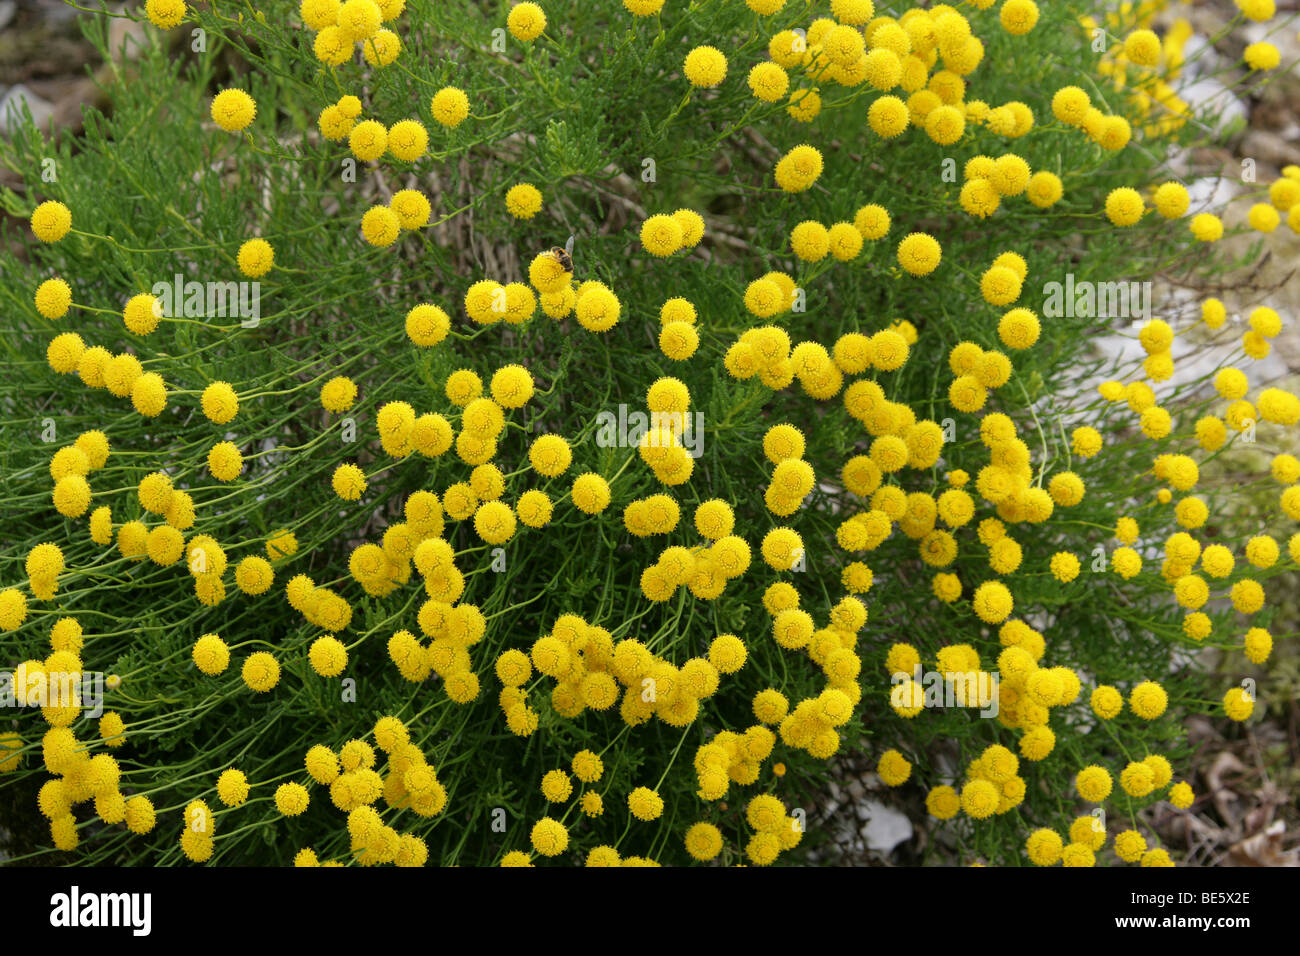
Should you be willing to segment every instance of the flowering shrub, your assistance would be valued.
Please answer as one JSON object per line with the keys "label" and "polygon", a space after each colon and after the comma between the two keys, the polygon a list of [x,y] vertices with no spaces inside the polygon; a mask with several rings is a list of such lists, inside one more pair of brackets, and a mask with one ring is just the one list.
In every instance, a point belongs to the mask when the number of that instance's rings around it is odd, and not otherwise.
{"label": "flowering shrub", "polygon": [[[1171,865],[1136,813],[1155,802],[1191,806],[1181,722],[1192,713],[1251,719],[1255,688],[1186,667],[1188,649],[1220,646],[1243,677],[1271,653],[1269,592],[1295,584],[1300,464],[1291,454],[1300,399],[1251,375],[1283,321],[1261,301],[1242,334],[1219,299],[1176,295],[1229,265],[1216,245],[1226,228],[1159,162],[1205,139],[1203,118],[1176,93],[1187,31],[1153,32],[1152,3],[1095,22],[1064,5],[1011,0],[917,7],[857,0],[594,0],[486,5],[428,0],[304,0],[300,6],[146,0],[146,45],[74,144],[23,128],[4,156],[27,184],[3,204],[26,219],[25,256],[1,262],[9,316],[3,469],[11,544],[0,566],[0,630],[14,708],[0,718],[0,767],[49,821],[47,848],[86,863],[460,864],[783,862],[814,842],[808,804],[838,753],[864,750],[970,862]],[[1300,230],[1300,169],[1257,188],[1251,228]],[[1239,342],[1231,366],[1179,369],[1174,349],[1208,334]],[[1101,302],[1161,275],[1160,316]],[[1275,451],[1247,476],[1221,470],[1228,450],[1250,442]],[[1138,338],[1144,361],[1115,360],[1094,348],[1104,331]],[[1228,510],[1244,484],[1271,488],[1267,515]],[[1272,0],[1241,0],[1244,19],[1270,18]],[[85,14],[84,28],[106,49],[107,20]],[[1255,72],[1278,60],[1257,44],[1245,57]]]}

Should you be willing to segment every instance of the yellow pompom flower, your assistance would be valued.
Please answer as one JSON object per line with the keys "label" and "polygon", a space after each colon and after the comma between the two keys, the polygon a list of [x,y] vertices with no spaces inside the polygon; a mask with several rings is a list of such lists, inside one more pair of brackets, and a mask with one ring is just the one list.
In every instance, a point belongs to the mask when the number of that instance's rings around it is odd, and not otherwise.
{"label": "yellow pompom flower", "polygon": [[209,420],[217,424],[225,424],[233,420],[239,409],[238,397],[229,382],[217,381],[206,386],[201,395],[201,407],[204,414]]}
{"label": "yellow pompom flower", "polygon": [[547,19],[543,10],[538,4],[531,2],[522,2],[515,5],[510,11],[507,18],[507,27],[510,33],[517,39],[524,42],[531,42],[543,33],[547,24]]}
{"label": "yellow pompom flower", "polygon": [[[70,374],[76,371],[83,355],[87,350],[84,342],[78,334],[73,332],[66,332],[56,336],[50,341],[46,351],[47,362],[54,371],[63,374]],[[123,396],[129,394],[129,386],[119,394]]]}
{"label": "yellow pompom flower", "polygon": [[683,67],[684,74],[693,87],[702,88],[711,88],[720,85],[725,78],[727,70],[727,60],[721,51],[711,46],[699,46],[691,50],[686,56]]}
{"label": "yellow pompom flower", "polygon": [[200,671],[209,676],[214,676],[224,672],[229,662],[229,651],[224,641],[216,634],[204,634],[196,641],[192,651],[192,659]]}
{"label": "yellow pompom flower", "polygon": [[322,407],[333,413],[341,413],[351,408],[356,398],[357,390],[355,383],[351,379],[341,376],[336,376],[325,383],[322,387],[320,396]]}
{"label": "yellow pompom flower", "polygon": [[715,825],[705,822],[698,822],[690,827],[686,832],[684,840],[686,849],[692,858],[701,861],[713,860],[721,851],[723,844],[723,838],[721,832]]}
{"label": "yellow pompom flower", "polygon": [[308,791],[301,784],[294,782],[289,782],[280,785],[275,791],[274,800],[277,809],[283,816],[297,816],[306,811],[310,801]]}
{"label": "yellow pompom flower", "polygon": [[30,217],[30,225],[36,238],[45,243],[52,243],[61,240],[71,228],[71,213],[67,206],[57,201],[45,201],[36,207]]}
{"label": "yellow pompom flower", "polygon": [[1204,242],[1214,242],[1223,236],[1224,228],[1222,220],[1214,214],[1206,213],[1200,213],[1193,217],[1188,225],[1193,236],[1198,240]]}
{"label": "yellow pompom flower", "polygon": [[308,657],[313,670],[322,677],[332,677],[340,675],[346,666],[348,658],[346,649],[342,643],[332,636],[324,636],[315,640],[309,648]]}
{"label": "yellow pompom flower", "polygon": [[529,183],[520,183],[510,188],[507,192],[505,201],[507,210],[514,217],[525,220],[530,219],[541,209],[543,198],[541,192],[533,185]]}
{"label": "yellow pompom flower", "polygon": [[577,477],[573,483],[571,494],[574,505],[586,514],[596,514],[602,512],[609,505],[611,498],[610,487],[603,477],[595,473],[587,472]]}
{"label": "yellow pompom flower", "polygon": [[640,238],[643,248],[652,255],[660,258],[669,256],[684,246],[684,236],[680,224],[672,215],[659,214],[648,217],[641,227]]}
{"label": "yellow pompom flower", "polygon": [[259,278],[270,271],[274,262],[274,250],[270,243],[260,238],[253,238],[242,243],[237,253],[237,265],[243,274],[251,278]]}
{"label": "yellow pompom flower", "polygon": [[543,817],[534,824],[530,834],[530,841],[534,849],[543,856],[554,857],[564,852],[569,843],[568,831],[562,823],[550,817]]}
{"label": "yellow pompom flower", "polygon": [[375,35],[379,29],[383,18],[378,5],[374,0],[344,0],[339,7],[337,20],[338,26],[352,42],[363,41]]}
{"label": "yellow pompom flower", "polygon": [[260,693],[268,692],[278,683],[280,675],[280,665],[273,656],[265,652],[255,652],[246,659],[242,668],[241,675],[244,682],[251,690]]}
{"label": "yellow pompom flower", "polygon": [[1274,44],[1266,41],[1261,41],[1247,45],[1243,54],[1243,59],[1252,71],[1265,71],[1278,68],[1281,57],[1280,52]]}
{"label": "yellow pompom flower", "polygon": [[1132,31],[1124,40],[1123,45],[1124,53],[1130,61],[1141,66],[1152,67],[1158,64],[1162,50],[1160,38],[1152,31],[1148,29],[1140,29]]}
{"label": "yellow pompom flower", "polygon": [[1001,341],[1009,348],[1020,350],[1028,349],[1037,342],[1041,328],[1038,318],[1033,312],[1025,308],[1014,308],[1003,315],[998,326],[998,334]]}
{"label": "yellow pompom flower", "polygon": [[1223,701],[1224,713],[1231,719],[1238,722],[1244,722],[1253,714],[1254,706],[1254,699],[1247,691],[1240,687],[1234,687],[1224,694]]}
{"label": "yellow pompom flower", "polygon": [[911,233],[901,241],[897,249],[897,259],[902,269],[915,276],[922,276],[930,274],[938,267],[942,254],[941,246],[935,238],[925,233]]}
{"label": "yellow pompom flower", "polygon": [[1113,225],[1120,227],[1127,227],[1135,224],[1141,219],[1144,212],[1144,205],[1141,196],[1136,190],[1129,187],[1120,187],[1112,190],[1107,196],[1105,202],[1105,213]]}
{"label": "yellow pompom flower", "polygon": [[245,774],[237,769],[231,768],[222,772],[217,781],[217,789],[218,797],[225,806],[234,807],[242,805],[247,799],[250,788]]}
{"label": "yellow pompom flower", "polygon": [[[396,60],[401,51],[401,42],[396,33],[386,29],[382,29],[361,41],[361,47],[364,59],[372,66],[381,67],[389,65]],[[393,150],[393,154],[399,158],[407,158],[400,155],[397,150]]]}
{"label": "yellow pompom flower", "polygon": [[576,777],[584,783],[591,784],[599,781],[603,774],[604,766],[599,756],[589,750],[580,750],[574,757],[572,761],[572,769]]}
{"label": "yellow pompom flower", "polygon": [[695,354],[699,344],[699,334],[693,325],[683,322],[671,322],[666,324],[661,328],[658,341],[661,350],[666,357],[676,361],[683,361]]}
{"label": "yellow pompom flower", "polygon": [[400,236],[401,222],[397,214],[388,207],[376,205],[367,210],[362,219],[361,225],[363,237],[370,245],[383,248],[392,245]]}
{"label": "yellow pompom flower", "polygon": [[1113,784],[1110,774],[1102,767],[1095,765],[1091,765],[1080,770],[1076,778],[1076,790],[1081,798],[1092,803],[1101,803],[1111,792]]}
{"label": "yellow pompom flower", "polygon": [[35,293],[34,302],[37,311],[46,318],[53,320],[63,317],[71,306],[72,296],[71,288],[66,281],[60,278],[51,278],[42,282]]}
{"label": "yellow pompom flower", "polygon": [[469,101],[463,90],[455,87],[444,87],[432,97],[430,108],[431,114],[437,122],[448,128],[454,128],[460,125],[469,115]]}
{"label": "yellow pompom flower", "polygon": [[257,108],[255,101],[247,92],[237,88],[230,88],[220,92],[213,98],[210,111],[212,119],[222,129],[228,132],[237,132],[250,126],[256,116]]}
{"label": "yellow pompom flower", "polygon": [[1031,0],[1004,0],[999,15],[1001,24],[1008,34],[1017,36],[1024,35],[1034,28],[1039,18],[1039,11],[1037,5]]}
{"label": "yellow pompom flower", "polygon": [[794,147],[779,160],[774,171],[777,184],[784,191],[790,193],[798,193],[809,189],[821,175],[823,168],[822,154],[813,145],[801,144]]}
{"label": "yellow pompom flower", "polygon": [[146,0],[145,11],[148,18],[153,25],[164,30],[170,29],[178,25],[185,17],[187,10],[185,0]]}
{"label": "yellow pompom flower", "polygon": [[1185,782],[1179,782],[1170,788],[1169,799],[1171,805],[1178,809],[1186,809],[1190,807],[1194,801],[1194,794],[1190,785]]}
{"label": "yellow pompom flower", "polygon": [[664,808],[664,802],[657,792],[643,785],[634,789],[628,796],[628,803],[629,809],[633,816],[642,821],[651,821],[660,817]]}
{"label": "yellow pompom flower", "polygon": [[[874,133],[884,139],[892,139],[902,134],[907,128],[910,122],[910,115],[905,103],[896,96],[889,95],[880,97],[873,102],[868,110],[868,123]],[[894,84],[889,82],[892,77],[892,71],[885,76],[878,76],[873,84],[880,88],[891,88]],[[875,51],[867,56],[869,60],[876,54],[886,54],[893,57],[888,51]]]}
{"label": "yellow pompom flower", "polygon": [[231,442],[226,441],[217,444],[210,449],[207,460],[209,471],[216,480],[224,482],[232,481],[239,476],[243,469],[243,459],[238,447]]}
{"label": "yellow pompom flower", "polygon": [[1130,692],[1129,701],[1130,707],[1136,715],[1145,720],[1152,720],[1157,718],[1165,712],[1168,704],[1168,698],[1166,692],[1158,683],[1151,681],[1144,681],[1135,686]]}
{"label": "yellow pompom flower", "polygon": [[783,99],[789,87],[789,77],[785,69],[775,62],[765,61],[755,65],[748,75],[748,85],[755,97],[764,102],[773,103]]}
{"label": "yellow pompom flower", "polygon": [[561,770],[550,770],[543,776],[540,789],[544,797],[548,802],[557,803],[565,801],[571,796],[573,788],[568,774]]}
{"label": "yellow pompom flower", "polygon": [[889,786],[900,786],[908,780],[913,766],[896,749],[889,749],[882,754],[878,762],[877,771],[883,782]]}

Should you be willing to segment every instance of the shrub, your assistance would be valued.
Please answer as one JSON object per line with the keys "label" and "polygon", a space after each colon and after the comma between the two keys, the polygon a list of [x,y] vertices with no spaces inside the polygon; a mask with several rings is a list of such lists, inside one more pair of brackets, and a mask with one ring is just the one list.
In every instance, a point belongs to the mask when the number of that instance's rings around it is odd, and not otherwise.
{"label": "shrub", "polygon": [[[1294,433],[1297,398],[1250,375],[1281,323],[1266,305],[1253,312],[1232,372],[1176,367],[1174,345],[1196,325],[1223,326],[1221,302],[1168,300],[1137,331],[1142,363],[1099,353],[1094,339],[1130,325],[1094,301],[1159,275],[1189,286],[1231,265],[1216,250],[1224,225],[1156,164],[1167,148],[1198,144],[1204,126],[1174,91],[1183,34],[1150,32],[1150,16],[1080,23],[1061,5],[981,0],[968,8],[635,0],[505,6],[423,0],[269,3],[255,17],[177,0],[148,0],[147,43],[75,140],[52,141],[28,123],[4,152],[26,186],[2,200],[25,220],[23,256],[0,261],[9,308],[3,459],[11,547],[0,565],[0,624],[17,694],[3,765],[51,821],[49,845],[88,863],[624,864],[795,860],[804,846],[805,802],[838,752],[861,751],[959,844],[961,860],[1081,864],[1169,860],[1150,833],[1107,844],[1094,807],[1123,816],[1158,801],[1190,806],[1181,722],[1195,712],[1249,718],[1254,693],[1200,677],[1184,656],[1209,643],[1267,658],[1268,596],[1300,558],[1300,539],[1268,531],[1300,517],[1300,465],[1280,454],[1247,484],[1271,487],[1276,509],[1229,527],[1216,519],[1244,490],[1215,480],[1223,449]],[[107,677],[102,716],[50,689],[81,668]],[[1300,169],[1258,190],[1295,230]],[[82,20],[107,55],[106,20]]]}

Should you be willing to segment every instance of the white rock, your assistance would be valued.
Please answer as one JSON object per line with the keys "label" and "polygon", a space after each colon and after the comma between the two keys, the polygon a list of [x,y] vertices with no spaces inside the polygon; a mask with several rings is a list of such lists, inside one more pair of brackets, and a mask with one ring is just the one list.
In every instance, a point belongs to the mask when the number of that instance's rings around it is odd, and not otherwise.
{"label": "white rock", "polygon": [[54,111],[54,105],[34,93],[23,84],[18,84],[11,87],[0,96],[0,134],[9,135],[21,125],[24,102],[30,111],[37,128],[43,130],[47,128]]}
{"label": "white rock", "polygon": [[869,815],[868,822],[859,830],[868,848],[885,853],[891,852],[894,848],[912,837],[914,831],[911,823],[907,816],[893,808],[873,800],[868,800],[865,805]]}
{"label": "white rock", "polygon": [[1216,136],[1236,126],[1244,125],[1248,118],[1248,108],[1228,87],[1218,80],[1208,76],[1177,87],[1177,94],[1187,102],[1200,121],[1213,130]]}
{"label": "white rock", "polygon": [[1189,214],[1219,211],[1241,191],[1240,184],[1234,180],[1219,176],[1195,178],[1186,184],[1190,200]]}

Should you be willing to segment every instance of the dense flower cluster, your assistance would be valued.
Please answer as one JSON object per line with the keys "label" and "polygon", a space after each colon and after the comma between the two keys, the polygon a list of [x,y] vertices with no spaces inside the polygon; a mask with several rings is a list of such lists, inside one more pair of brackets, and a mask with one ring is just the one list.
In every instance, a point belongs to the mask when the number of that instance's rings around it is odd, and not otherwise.
{"label": "dense flower cluster", "polygon": [[[1263,303],[1250,310],[1234,364],[1214,370],[1209,400],[1173,387],[1181,342],[1224,326],[1226,304],[1203,297],[1195,317],[1146,318],[1135,331],[1144,359],[1072,392],[1066,375],[1086,336],[1069,345],[1030,291],[1057,273],[1025,222],[1069,213],[1098,234],[1139,234],[1180,251],[1225,235],[1221,217],[1193,209],[1187,187],[1130,159],[1134,147],[1182,135],[1191,109],[1176,92],[1187,32],[1151,30],[1154,5],[1105,25],[1021,0],[879,10],[870,0],[801,4],[750,0],[708,35],[669,0],[622,0],[601,12],[648,52],[687,33],[661,78],[677,104],[645,126],[698,117],[676,146],[709,154],[741,129],[756,130],[761,178],[741,189],[772,201],[780,248],[754,249],[700,189],[577,197],[600,168],[555,120],[527,144],[551,157],[539,168],[518,159],[520,130],[464,66],[438,74],[427,102],[393,94],[417,28],[404,0],[305,0],[285,24],[258,22],[303,77],[325,71],[292,156],[255,76],[212,95],[202,136],[249,167],[283,160],[350,169],[380,185],[330,199],[363,275],[406,286],[365,303],[350,279],[335,287],[297,256],[302,234],[263,208],[231,244],[232,205],[216,247],[244,279],[305,301],[275,313],[270,330],[195,320],[176,298],[119,270],[112,309],[73,269],[105,248],[129,257],[102,216],[70,196],[31,204],[30,229],[42,252],[31,300],[45,346],[44,389],[92,404],[101,421],[26,463],[43,484],[21,501],[44,530],[0,600],[21,723],[0,735],[0,772],[44,772],[37,800],[59,851],[77,848],[87,815],[143,838],[166,828],[162,860],[240,862],[250,821],[292,834],[298,866],[445,862],[655,865],[662,859],[772,864],[801,845],[808,814],[781,785],[789,764],[815,781],[844,749],[871,749],[880,779],[991,856],[997,825],[1034,865],[1173,864],[1129,815],[1159,799],[1183,811],[1196,799],[1158,729],[1199,704],[1168,667],[1169,644],[1224,646],[1256,666],[1270,659],[1269,582],[1300,564],[1300,537],[1268,530],[1300,519],[1300,460],[1277,450],[1264,477],[1276,506],[1242,542],[1213,529],[1212,462],[1235,442],[1293,442],[1300,397],[1251,373],[1283,330],[1283,315]],[[455,273],[439,232],[460,215],[437,176],[486,142],[511,158],[500,182],[465,205],[499,227],[512,253]],[[1051,30],[1126,30],[1093,59],[1088,87],[1060,83],[1032,105],[999,95],[1051,16]],[[504,57],[549,96],[565,96],[539,65],[578,28],[528,1],[499,15]],[[243,744],[214,746],[196,771],[153,743],[207,718],[225,700]],[[1287,168],[1248,215],[1252,231],[1300,230],[1300,169]],[[619,205],[616,253],[550,248],[560,223],[596,230],[606,200]],[[856,166],[823,122],[851,117],[882,184],[850,198],[842,187]],[[935,164],[962,152],[920,211],[892,154],[905,148]],[[112,708],[91,721],[79,696],[54,689],[92,665],[125,672],[107,682]],[[143,11],[157,29],[230,23],[178,0],[148,0]],[[470,851],[439,822],[487,807],[494,836]],[[113,645],[109,615],[81,609],[116,592],[139,646]],[[1077,603],[1144,632],[1116,665],[1107,620],[1077,618]],[[1218,688],[1218,715],[1244,722],[1255,712],[1253,686]],[[303,332],[318,301],[354,310],[352,325]],[[1254,73],[1277,67],[1277,49],[1261,41],[1243,55]],[[1097,167],[1119,162],[1099,187],[1046,155]],[[612,441],[592,411],[613,404],[629,427]],[[930,758],[936,734],[961,743],[960,766]],[[1088,810],[1112,804],[1127,828],[1110,834]],[[156,760],[124,771],[110,751],[126,746]],[[209,360],[207,349],[263,363],[259,371]],[[152,784],[185,810],[155,813]],[[444,271],[424,285],[413,249]],[[113,839],[98,825],[85,831],[96,848]],[[129,680],[148,692],[111,698]]]}

